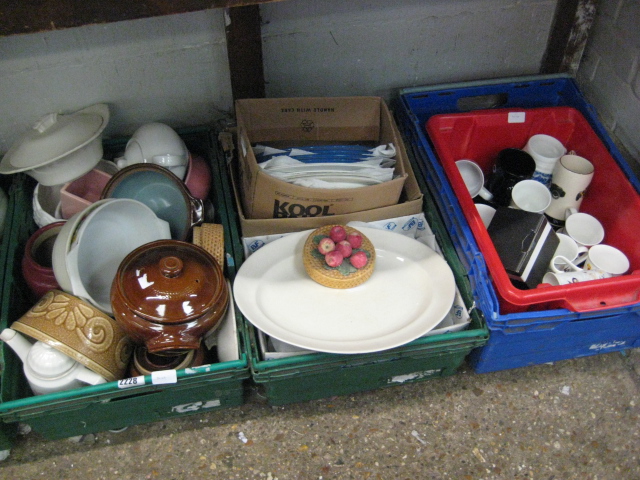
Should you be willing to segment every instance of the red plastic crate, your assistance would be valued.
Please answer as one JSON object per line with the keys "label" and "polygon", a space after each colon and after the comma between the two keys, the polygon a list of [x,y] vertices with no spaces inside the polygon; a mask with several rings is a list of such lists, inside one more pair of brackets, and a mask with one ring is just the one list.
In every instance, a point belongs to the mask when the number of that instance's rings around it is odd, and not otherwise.
{"label": "red plastic crate", "polygon": [[[640,299],[640,196],[589,124],[579,111],[569,106],[526,109],[501,109],[432,116],[427,122],[426,129],[487,265],[498,295],[502,313],[507,313],[564,308],[577,312],[609,309],[636,304]],[[551,135],[561,141],[569,151],[573,150],[593,163],[596,171],[579,210],[597,217],[605,227],[604,243],[617,247],[628,256],[631,264],[630,273],[619,277],[560,286],[542,285],[535,289],[523,290],[517,288],[511,283],[454,162],[461,159],[472,159],[481,166],[486,178],[490,175],[497,153],[504,148],[523,148],[530,136],[541,133]],[[509,122],[514,113],[523,118],[521,123]]]}

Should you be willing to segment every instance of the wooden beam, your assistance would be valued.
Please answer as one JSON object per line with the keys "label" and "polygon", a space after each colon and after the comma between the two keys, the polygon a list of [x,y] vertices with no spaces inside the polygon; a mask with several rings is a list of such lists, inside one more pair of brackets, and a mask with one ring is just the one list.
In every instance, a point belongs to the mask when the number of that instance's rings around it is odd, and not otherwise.
{"label": "wooden beam", "polygon": [[184,13],[216,8],[240,7],[270,2],[275,0],[126,0],[122,1],[88,0],[0,0],[0,36],[4,36],[57,30],[93,24],[100,24],[166,15]]}
{"label": "wooden beam", "polygon": [[540,73],[544,74],[561,73],[576,74],[588,39],[589,32],[595,18],[596,8],[596,0],[558,0],[546,50],[541,63]]}
{"label": "wooden beam", "polygon": [[225,15],[228,57],[232,89],[233,100],[248,98],[263,98],[265,94],[265,87],[262,50],[261,22],[260,13],[258,5],[228,8]]}

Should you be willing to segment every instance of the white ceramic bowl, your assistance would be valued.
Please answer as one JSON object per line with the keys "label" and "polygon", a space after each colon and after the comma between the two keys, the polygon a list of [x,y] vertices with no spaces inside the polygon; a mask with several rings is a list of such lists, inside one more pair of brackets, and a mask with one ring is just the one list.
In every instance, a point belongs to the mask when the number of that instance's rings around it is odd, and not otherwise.
{"label": "white ceramic bowl", "polygon": [[138,163],[152,163],[167,168],[179,178],[183,180],[186,174],[189,157],[189,153],[184,142],[172,128],[165,124],[156,122],[152,122],[143,125],[135,131],[125,147],[124,157],[117,160],[118,167],[122,168]]}
{"label": "white ceramic bowl", "polygon": [[38,227],[43,227],[49,224],[62,220],[60,208],[60,195],[62,185],[48,186],[37,184],[34,190],[32,201],[33,213],[34,220]]}
{"label": "white ceramic bowl", "polygon": [[53,258],[54,273],[62,289],[86,300],[107,314],[112,315],[110,297],[111,285],[121,262],[127,255],[137,248],[152,241],[171,238],[169,224],[155,215],[151,209],[139,201],[131,199],[105,199],[97,202],[72,217],[61,231],[54,245]]}
{"label": "white ceramic bowl", "polygon": [[65,116],[52,113],[45,115],[18,141],[9,149],[0,162],[0,173],[5,174],[25,172],[43,185],[48,186],[64,184],[81,176],[93,169],[102,158],[103,153],[102,140],[102,133],[109,120],[109,110],[107,104],[97,104]]}
{"label": "white ceramic bowl", "polygon": [[68,293],[72,293],[72,286],[69,274],[66,265],[66,256],[75,231],[80,223],[90,214],[92,210],[98,206],[96,202],[88,207],[84,210],[72,216],[60,230],[56,238],[52,252],[52,266],[55,277],[61,289]]}

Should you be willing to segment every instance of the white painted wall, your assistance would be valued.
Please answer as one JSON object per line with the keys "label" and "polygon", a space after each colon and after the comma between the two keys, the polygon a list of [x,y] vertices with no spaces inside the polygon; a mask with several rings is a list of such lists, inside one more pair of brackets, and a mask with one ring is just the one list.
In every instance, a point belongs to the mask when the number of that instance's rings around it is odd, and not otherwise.
{"label": "white painted wall", "polygon": [[371,94],[389,98],[396,88],[538,73],[546,45],[556,5],[556,0],[362,0],[346,2],[342,0],[290,0],[262,5],[261,10],[264,23],[262,30],[267,95],[273,97],[304,96],[353,95]]}
{"label": "white painted wall", "polygon": [[[289,0],[262,5],[264,61],[268,96],[378,95],[388,98],[400,87],[538,73],[557,0]],[[110,136],[131,134],[142,122],[163,121],[175,127],[204,124],[216,118],[220,111],[233,111],[222,9],[85,27],[66,30],[0,38],[0,154],[42,115],[49,112],[71,112],[98,101],[110,103],[113,117],[105,133]]]}
{"label": "white painted wall", "polygon": [[19,136],[44,114],[51,112],[71,112],[97,102],[107,102],[111,108],[111,121],[105,132],[106,136],[131,134],[140,124],[151,121],[163,121],[175,127],[203,124],[216,117],[218,109],[230,111],[232,104],[223,15],[221,9],[201,12],[83,27],[58,31],[0,38],[0,152],[4,153]]}
{"label": "white painted wall", "polygon": [[594,24],[577,77],[580,88],[590,102],[596,107],[601,121],[621,148],[625,157],[640,177],[640,3],[635,0],[599,0]]}

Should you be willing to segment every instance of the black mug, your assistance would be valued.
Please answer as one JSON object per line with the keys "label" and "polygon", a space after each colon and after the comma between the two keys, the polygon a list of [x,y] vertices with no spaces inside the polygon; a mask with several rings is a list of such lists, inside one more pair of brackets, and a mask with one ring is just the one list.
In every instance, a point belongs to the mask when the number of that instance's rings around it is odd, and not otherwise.
{"label": "black mug", "polygon": [[485,186],[494,196],[492,200],[494,204],[505,207],[509,206],[511,201],[511,192],[514,186],[520,181],[532,178],[536,165],[535,160],[526,152],[522,150],[514,148],[508,148],[500,151],[493,167],[493,172],[487,181]]}

